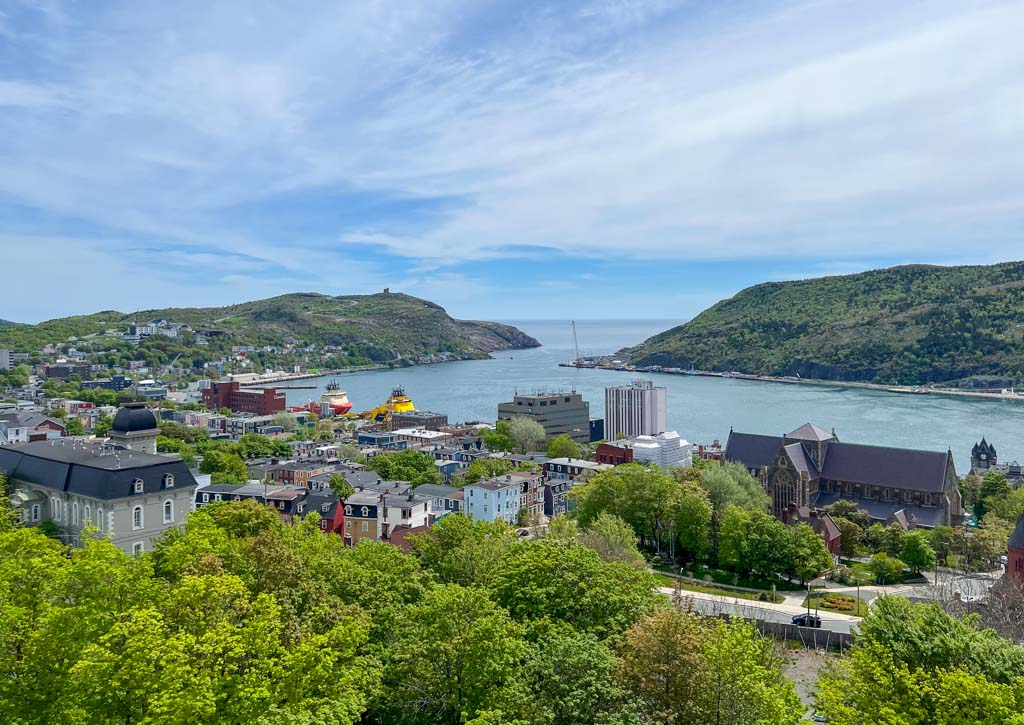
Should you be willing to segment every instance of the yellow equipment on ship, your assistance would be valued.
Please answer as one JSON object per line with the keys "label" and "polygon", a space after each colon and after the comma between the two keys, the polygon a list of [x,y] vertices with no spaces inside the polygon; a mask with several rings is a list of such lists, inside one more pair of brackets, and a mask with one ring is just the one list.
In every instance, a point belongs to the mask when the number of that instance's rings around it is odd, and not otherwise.
{"label": "yellow equipment on ship", "polygon": [[371,410],[364,411],[360,414],[360,418],[380,423],[390,423],[393,414],[398,413],[412,412],[416,410],[412,400],[405,394],[404,390],[401,386],[397,386],[393,390],[387,402]]}

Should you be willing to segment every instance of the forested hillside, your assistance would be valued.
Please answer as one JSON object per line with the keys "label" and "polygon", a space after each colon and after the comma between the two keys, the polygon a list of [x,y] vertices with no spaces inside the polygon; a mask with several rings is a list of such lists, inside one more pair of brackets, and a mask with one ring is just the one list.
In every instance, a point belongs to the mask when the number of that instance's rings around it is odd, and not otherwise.
{"label": "forested hillside", "polygon": [[1009,383],[1024,378],[1024,261],[986,266],[950,267],[911,265],[842,276],[755,285],[711,307],[689,322],[655,336],[628,352],[632,363],[760,374],[907,384],[959,381],[974,376],[996,377]]}
{"label": "forested hillside", "polygon": [[[445,355],[454,358],[478,358],[496,350],[539,346],[539,342],[514,327],[492,322],[454,320],[437,304],[407,295],[387,292],[370,295],[332,296],[314,293],[298,293],[222,307],[153,309],[127,313],[112,311],[52,320],[33,325],[18,325],[0,329],[0,347],[30,353],[47,344],[66,344],[71,337],[76,348],[86,351],[109,351],[114,354],[101,362],[112,364],[123,362],[120,358],[144,359],[152,365],[163,364],[181,354],[180,361],[187,365],[192,358],[212,358],[241,344],[257,347],[252,361],[280,365],[297,360],[284,354],[285,349],[329,346],[338,352],[331,360],[332,368],[370,363],[410,361],[422,356]],[[119,339],[129,322],[144,323],[157,318],[188,325],[193,329],[174,339],[158,334],[134,344]],[[206,345],[195,345],[197,331],[207,334]],[[273,352],[264,354],[258,348],[275,347]]]}

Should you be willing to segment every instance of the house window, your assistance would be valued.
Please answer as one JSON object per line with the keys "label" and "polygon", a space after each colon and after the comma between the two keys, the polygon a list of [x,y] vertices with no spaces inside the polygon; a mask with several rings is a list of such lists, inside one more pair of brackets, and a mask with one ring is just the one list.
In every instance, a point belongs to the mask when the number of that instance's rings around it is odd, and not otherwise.
{"label": "house window", "polygon": [[344,511],[345,511],[345,515],[350,516],[352,515],[352,506],[348,505],[346,505]]}
{"label": "house window", "polygon": [[98,507],[97,509],[96,524],[98,528],[102,530],[105,524],[104,517],[104,512],[102,507]]}
{"label": "house window", "polygon": [[168,524],[174,522],[173,503],[171,500],[166,500],[163,505],[163,523]]}
{"label": "house window", "polygon": [[326,513],[328,510],[330,506],[330,504],[324,503],[326,504],[322,504],[321,509],[322,512]]}
{"label": "house window", "polygon": [[368,532],[368,522],[363,520],[362,525],[362,532]]}
{"label": "house window", "polygon": [[169,474],[164,474],[163,479],[163,483],[165,488],[170,488],[174,487],[174,475],[167,473]]}
{"label": "house window", "polygon": [[134,493],[144,493],[144,482],[140,479],[135,479],[133,482],[133,487]]}
{"label": "house window", "polygon": [[346,530],[350,530],[351,528],[351,524],[352,524],[351,520],[346,520],[345,523],[345,528]]}
{"label": "house window", "polygon": [[362,507],[361,508],[361,516],[363,517],[367,517],[368,515],[368,507],[364,506]]}
{"label": "house window", "polygon": [[84,511],[83,522],[84,524],[88,525],[92,523],[91,516],[91,508],[87,503],[84,507]]}
{"label": "house window", "polygon": [[79,524],[79,507],[77,502],[73,502],[72,507],[72,522],[75,526]]}
{"label": "house window", "polygon": [[141,554],[144,550],[144,542],[134,542],[132,549],[132,553],[135,555]]}
{"label": "house window", "polygon": [[205,503],[209,502],[209,494],[207,493],[203,493],[202,496],[202,502]]}
{"label": "house window", "polygon": [[144,521],[143,516],[143,506],[135,506],[132,510],[132,526],[133,530],[142,529]]}
{"label": "house window", "polygon": [[214,496],[216,501],[220,501],[222,500],[222,496],[220,493],[216,493]]}
{"label": "house window", "polygon": [[31,519],[34,523],[40,521],[41,515],[41,510],[39,504],[33,504],[31,508]]}

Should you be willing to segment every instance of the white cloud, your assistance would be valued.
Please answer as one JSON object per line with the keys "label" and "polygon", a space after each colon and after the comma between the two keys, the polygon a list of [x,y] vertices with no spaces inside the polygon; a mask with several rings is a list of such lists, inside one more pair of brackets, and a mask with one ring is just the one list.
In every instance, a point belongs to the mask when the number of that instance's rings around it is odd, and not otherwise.
{"label": "white cloud", "polygon": [[[187,253],[238,260],[242,275],[274,267],[301,289],[330,283],[337,268],[370,289],[392,283],[396,272],[356,260],[372,247],[415,260],[406,282],[423,293],[487,293],[460,272],[437,272],[464,262],[554,250],[561,255],[666,259],[775,257],[788,254],[817,259],[931,258],[995,247],[1002,258],[1022,256],[1024,100],[1019,90],[1023,69],[1024,6],[1010,2],[972,3],[794,2],[775,8],[730,13],[718,5],[625,0],[530,8],[511,2],[327,3],[304,11],[230,0],[220,3],[128,3],[97,8],[49,3],[36,28],[23,28],[23,10],[0,18],[23,66],[0,74],[0,200],[114,230],[110,243],[123,250],[144,247],[135,237],[162,239]],[[454,199],[426,216],[382,215],[369,222],[328,212],[304,199],[324,189],[410,199]],[[298,221],[293,227],[265,223],[251,210],[286,195]]]}

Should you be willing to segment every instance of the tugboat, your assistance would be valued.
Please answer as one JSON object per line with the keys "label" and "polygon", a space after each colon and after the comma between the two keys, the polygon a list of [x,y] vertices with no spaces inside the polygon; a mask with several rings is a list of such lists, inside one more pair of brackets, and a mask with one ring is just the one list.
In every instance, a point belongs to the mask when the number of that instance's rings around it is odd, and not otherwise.
{"label": "tugboat", "polygon": [[352,404],[347,397],[346,391],[341,390],[337,381],[332,380],[328,385],[318,401],[311,401],[305,405],[293,410],[300,411],[307,411],[319,414],[325,413],[324,406],[328,407],[332,415],[337,416],[342,416],[349,412],[352,408]]}
{"label": "tugboat", "polygon": [[412,401],[405,393],[404,389],[400,386],[396,386],[392,391],[391,395],[385,403],[371,410],[363,411],[360,415],[361,418],[379,423],[390,423],[393,414],[415,411],[415,407]]}

